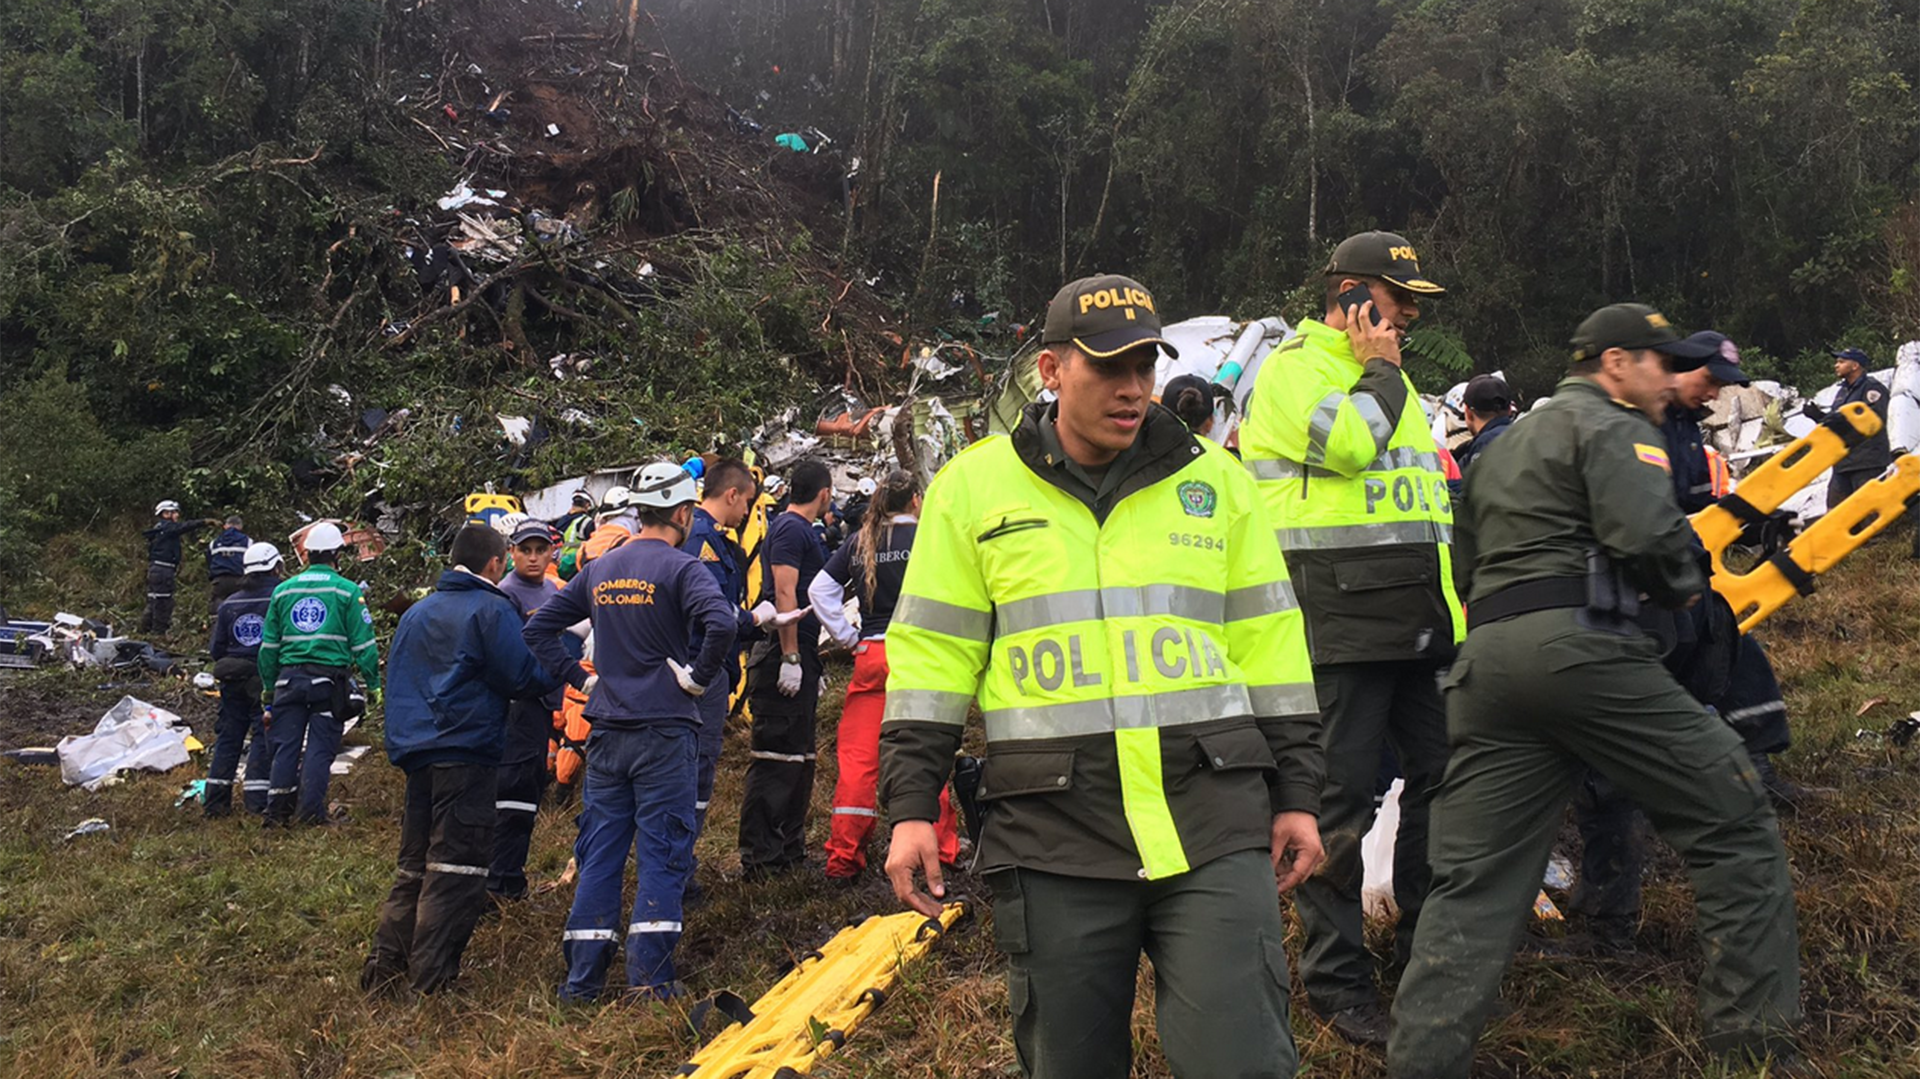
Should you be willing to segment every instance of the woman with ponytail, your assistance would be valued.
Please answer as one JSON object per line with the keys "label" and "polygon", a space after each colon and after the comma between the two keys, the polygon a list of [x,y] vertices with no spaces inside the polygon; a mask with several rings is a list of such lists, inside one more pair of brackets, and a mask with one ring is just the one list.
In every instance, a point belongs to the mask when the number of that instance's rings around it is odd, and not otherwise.
{"label": "woman with ponytail", "polygon": [[1195,375],[1180,375],[1168,381],[1161,394],[1161,404],[1176,414],[1194,435],[1212,438],[1215,421],[1215,396],[1212,385]]}
{"label": "woman with ponytail", "polygon": [[[911,550],[922,496],[920,482],[911,471],[891,471],[876,489],[858,532],[837,550],[808,590],[814,613],[830,633],[854,652],[854,666],[836,734],[838,768],[825,873],[830,881],[852,884],[866,867],[866,842],[876,822],[880,732],[888,671],[885,653],[885,633],[897,603]],[[957,820],[946,791],[942,791],[938,827],[940,861],[951,864],[958,858]],[[851,624],[845,607],[849,594],[859,600],[860,625]]]}

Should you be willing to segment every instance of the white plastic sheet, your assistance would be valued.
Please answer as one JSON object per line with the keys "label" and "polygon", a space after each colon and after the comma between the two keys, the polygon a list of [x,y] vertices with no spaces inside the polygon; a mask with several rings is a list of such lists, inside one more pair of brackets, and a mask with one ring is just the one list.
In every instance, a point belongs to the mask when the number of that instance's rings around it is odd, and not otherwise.
{"label": "white plastic sheet", "polygon": [[91,734],[63,737],[57,748],[64,783],[97,790],[120,771],[138,769],[164,772],[191,761],[186,744],[187,729],[178,715],[126,695],[103,716]]}

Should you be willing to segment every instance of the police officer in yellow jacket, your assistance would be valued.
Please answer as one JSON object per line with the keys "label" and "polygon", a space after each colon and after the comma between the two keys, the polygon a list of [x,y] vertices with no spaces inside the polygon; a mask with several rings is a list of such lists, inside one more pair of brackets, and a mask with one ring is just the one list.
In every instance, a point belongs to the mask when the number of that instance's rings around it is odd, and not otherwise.
{"label": "police officer in yellow jacket", "polygon": [[1328,771],[1319,822],[1328,864],[1295,897],[1305,934],[1300,973],[1311,1004],[1344,1038],[1360,1044],[1385,1044],[1387,1027],[1364,937],[1360,841],[1372,824],[1382,747],[1390,748],[1405,777],[1394,859],[1397,958],[1404,963],[1431,876],[1426,853],[1429,807],[1447,760],[1445,712],[1435,676],[1465,632],[1448,553],[1452,520],[1448,486],[1426,416],[1401,366],[1400,338],[1420,312],[1420,300],[1445,291],[1423,276],[1410,243],[1396,234],[1368,231],[1340,243],[1326,269],[1326,316],[1302,321],[1297,334],[1268,356],[1260,370],[1240,436],[1242,453],[1260,488],[1305,614]]}
{"label": "police officer in yellow jacket", "polygon": [[1009,993],[1018,1061],[1031,1079],[1126,1076],[1129,1068],[1131,1012],[1140,951],[1155,964],[1158,1028],[1176,1075],[1292,1076],[1297,1060],[1287,1018],[1288,975],[1277,896],[1310,874],[1321,858],[1316,818],[1322,775],[1317,715],[1300,614],[1252,481],[1225,450],[1197,438],[1150,398],[1161,329],[1151,296],[1132,279],[1104,275],[1068,284],[1050,304],[1037,367],[1058,403],[1031,405],[1012,435],[978,442],[945,467],[928,489],[914,553],[887,639],[891,666],[882,736],[881,800],[894,824],[887,871],[901,900],[929,915],[939,907],[913,880],[923,870],[933,896],[943,896],[934,821],[971,704],[978,698],[989,748],[979,793],[987,808],[976,863],[993,891],[996,944],[1009,955]]}

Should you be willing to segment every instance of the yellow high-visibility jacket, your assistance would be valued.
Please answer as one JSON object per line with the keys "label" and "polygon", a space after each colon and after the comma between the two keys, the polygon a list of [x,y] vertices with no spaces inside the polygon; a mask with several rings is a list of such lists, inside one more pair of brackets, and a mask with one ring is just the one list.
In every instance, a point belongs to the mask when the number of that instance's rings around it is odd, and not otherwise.
{"label": "yellow high-visibility jacket", "polygon": [[1310,318],[1262,363],[1239,435],[1246,468],[1256,479],[1305,613],[1315,664],[1445,658],[1465,636],[1465,620],[1453,581],[1449,549],[1453,518],[1445,472],[1426,417],[1409,380],[1399,368],[1382,359],[1356,360],[1347,334]]}
{"label": "yellow high-visibility jacket", "polygon": [[1034,405],[1011,436],[989,438],[955,457],[930,484],[899,606],[888,629],[889,679],[882,735],[882,797],[892,819],[936,819],[938,796],[976,698],[983,714],[988,751],[979,794],[988,806],[978,865],[983,870],[1020,866],[1088,877],[1160,879],[1239,850],[1268,847],[1273,814],[1286,810],[1316,811],[1325,768],[1318,747],[1319,720],[1300,614],[1255,485],[1227,451],[1192,436],[1171,412],[1150,408],[1135,449],[1106,480],[1114,493],[1091,503],[1055,482],[1065,462],[1045,451],[1037,424],[1053,422],[1048,405]]}

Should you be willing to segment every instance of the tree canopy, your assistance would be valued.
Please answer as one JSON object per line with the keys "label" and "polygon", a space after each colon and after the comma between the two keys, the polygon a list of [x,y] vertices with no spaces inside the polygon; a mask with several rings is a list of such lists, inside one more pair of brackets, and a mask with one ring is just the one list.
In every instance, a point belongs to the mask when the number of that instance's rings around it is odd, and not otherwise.
{"label": "tree canopy", "polygon": [[[86,401],[101,459],[151,461],[160,482],[198,476],[211,499],[291,483],[337,407],[328,386],[349,385],[362,403],[437,407],[448,436],[407,452],[420,470],[458,470],[479,448],[466,417],[516,395],[550,420],[585,397],[601,422],[590,452],[559,439],[526,455],[493,454],[480,476],[530,482],[612,456],[703,448],[820,381],[856,383],[894,341],[976,331],[983,312],[1031,321],[1063,279],[1126,271],[1149,284],[1167,314],[1313,315],[1318,270],[1339,238],[1370,227],[1404,232],[1450,295],[1427,309],[1416,376],[1429,387],[1501,367],[1533,394],[1549,386],[1573,324],[1595,305],[1630,298],[1656,304],[1683,326],[1729,332],[1763,372],[1817,384],[1830,346],[1858,345],[1879,356],[1920,330],[1920,33],[1913,4],[1870,0],[874,0],[538,0],[530,5],[418,5],[389,0],[16,0],[0,17],[0,338],[10,401],[45,409]],[[645,303],[595,277],[613,272],[546,253],[502,270],[486,303],[409,322],[423,301],[416,246],[435,196],[490,167],[516,184],[572,204],[580,231],[617,241],[622,273],[653,273]],[[543,360],[588,352],[609,358],[589,381],[554,385]],[[779,160],[771,138],[788,131],[828,135],[828,153]],[[703,108],[738,125],[725,137],[687,118]],[[514,122],[488,102],[497,85],[513,88]],[[522,61],[546,65],[517,83],[495,73]],[[0,465],[0,487],[28,484],[22,466]],[[866,303],[866,331],[844,324],[854,303]],[[165,454],[127,453],[165,432]],[[683,405],[642,418],[634,401]],[[760,199],[723,220],[717,202]],[[603,141],[563,148],[584,127]]]}

